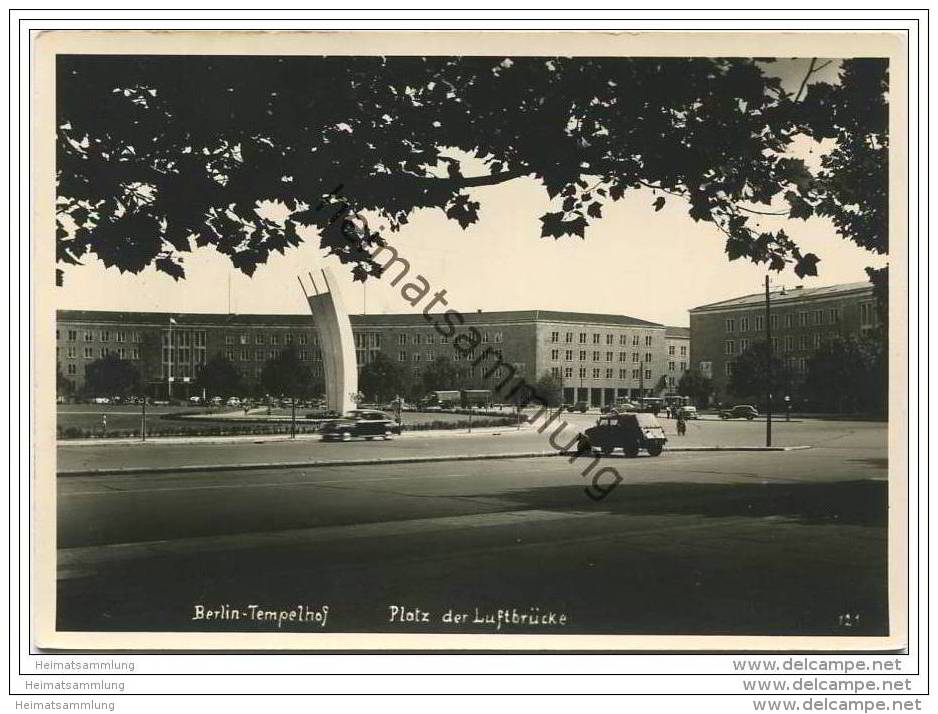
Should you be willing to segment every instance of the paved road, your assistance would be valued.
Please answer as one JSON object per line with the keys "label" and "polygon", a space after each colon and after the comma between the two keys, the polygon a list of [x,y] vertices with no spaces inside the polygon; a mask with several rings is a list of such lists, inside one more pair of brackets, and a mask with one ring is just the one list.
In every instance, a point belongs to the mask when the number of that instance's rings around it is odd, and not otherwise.
{"label": "paved road", "polygon": [[[487,430],[455,433],[437,432],[432,436],[419,433],[406,434],[392,441],[358,441],[346,443],[325,443],[316,437],[291,440],[275,439],[233,440],[227,443],[203,444],[130,443],[117,445],[97,445],[63,446],[58,448],[58,471],[82,470],[123,467],[268,463],[295,463],[313,460],[335,460],[439,454],[479,454],[518,451],[531,452],[555,450],[548,438],[557,430],[554,442],[562,446],[570,442],[577,432],[594,424],[596,416],[573,414],[562,417],[568,425],[561,429],[561,422],[555,422],[540,434],[536,428]],[[883,423],[807,420],[800,422],[775,424],[773,443],[781,446],[804,445],[836,445],[844,440],[885,445],[885,427]],[[689,422],[686,437],[676,437],[674,420],[661,419],[671,446],[757,446],[765,444],[765,424],[756,422],[707,420]]]}
{"label": "paved road", "polygon": [[[63,629],[246,631],[278,630],[277,624],[248,618],[251,603],[273,610],[330,606],[325,629],[315,622],[283,622],[280,630],[311,631],[790,634],[883,634],[886,620],[886,457],[884,428],[843,426],[822,445],[807,451],[762,453],[680,453],[651,458],[601,460],[601,466],[615,466],[623,480],[602,502],[586,498],[581,468],[563,458],[498,461],[145,476],[68,477],[59,479],[59,624]],[[494,609],[531,608],[566,614],[566,624],[541,625],[472,623]],[[431,612],[429,622],[388,622],[394,606]],[[240,620],[196,620],[196,606],[244,615]],[[461,625],[441,620],[449,609],[471,616]],[[844,630],[839,617],[859,613],[861,625]]]}

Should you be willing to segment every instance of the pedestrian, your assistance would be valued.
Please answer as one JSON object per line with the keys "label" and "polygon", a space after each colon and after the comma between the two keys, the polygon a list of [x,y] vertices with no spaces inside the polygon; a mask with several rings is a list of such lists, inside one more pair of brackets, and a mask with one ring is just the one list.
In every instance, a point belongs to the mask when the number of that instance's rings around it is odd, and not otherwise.
{"label": "pedestrian", "polygon": [[107,429],[107,417],[105,413],[103,416],[102,414],[102,433],[106,435]]}
{"label": "pedestrian", "polygon": [[677,418],[677,432],[679,436],[684,436],[686,433],[686,423],[681,413],[678,413]]}

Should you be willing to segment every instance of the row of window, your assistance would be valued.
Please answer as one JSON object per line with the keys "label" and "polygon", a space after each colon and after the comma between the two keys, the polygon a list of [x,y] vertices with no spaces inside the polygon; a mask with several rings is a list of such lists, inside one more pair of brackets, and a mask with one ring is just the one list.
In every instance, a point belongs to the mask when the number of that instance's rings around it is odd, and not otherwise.
{"label": "row of window", "polygon": [[[82,341],[87,342],[94,342],[96,333],[100,342],[109,342],[112,340],[117,343],[122,343],[130,341],[132,343],[139,343],[143,340],[141,333],[122,330],[102,330],[98,331],[90,330],[82,330]],[[78,341],[79,335],[79,330],[75,329],[66,329],[66,341],[73,342]],[[61,339],[61,330],[56,328],[56,341]]]}
{"label": "row of window", "polygon": [[[591,373],[593,379],[615,379],[616,370],[612,368],[592,368]],[[618,379],[623,380],[631,379],[636,380],[642,379],[641,369],[618,369]],[[572,367],[551,367],[551,375],[558,378],[573,378],[574,372]],[[581,367],[578,371],[578,377],[582,379],[590,378],[590,370]],[[644,370],[644,380],[652,380],[652,370]]]}
{"label": "row of window", "polygon": [[[306,345],[310,343],[310,335],[303,333],[296,335],[288,333],[282,335],[274,333],[267,334],[258,333],[254,335],[254,345],[268,345],[277,346],[281,344],[288,346],[295,344]],[[228,333],[225,337],[225,344],[229,346],[238,345],[247,345],[252,343],[248,334],[241,333],[237,335]],[[312,335],[312,345],[319,345],[318,335]]]}
{"label": "row of window", "polygon": [[[574,343],[574,332],[570,331],[564,333],[563,343]],[[591,344],[602,344],[602,333],[592,333]],[[587,344],[588,340],[589,334],[581,331],[578,335],[578,340],[579,344]],[[550,343],[557,343],[561,341],[559,331],[551,331]],[[605,345],[614,345],[615,335],[608,333],[605,336]],[[624,345],[628,344],[629,335],[619,334],[618,344]],[[640,343],[640,336],[634,333],[631,337],[631,344],[637,347]],[[646,335],[643,337],[645,346],[651,346],[653,343],[653,335]]]}
{"label": "row of window", "polygon": [[[230,361],[265,361],[269,359],[276,359],[281,353],[275,350],[257,350],[241,349],[240,351],[232,350],[226,350],[224,354],[225,358]],[[322,355],[320,349],[310,350],[299,350],[297,353],[299,361],[322,361]]]}
{"label": "row of window", "polygon": [[[785,359],[785,364],[788,370],[793,374],[803,374],[807,372],[807,358],[803,357],[790,357]],[[732,377],[735,367],[735,362],[726,362],[724,369],[725,377]]]}
{"label": "row of window", "polygon": [[[433,344],[437,341],[441,344],[449,344],[449,337],[445,336],[440,336],[433,333],[423,334],[418,333],[411,335],[409,339],[407,334],[398,334],[398,345],[405,345],[409,342],[415,345],[426,344],[428,345]],[[503,336],[501,332],[492,334],[488,333],[482,333],[482,342],[486,343],[495,342],[499,343],[503,341]]]}
{"label": "row of window", "polygon": [[[591,361],[596,362],[603,361],[603,354],[599,351],[592,351],[591,356]],[[574,350],[564,350],[563,361],[574,361]],[[561,351],[557,349],[552,349],[550,355],[551,361],[560,361],[560,357]],[[578,351],[578,361],[588,361],[589,353],[585,350]],[[610,351],[606,351],[604,355],[606,363],[614,361],[615,352]],[[618,361],[623,362],[628,361],[628,352],[618,352]],[[640,361],[640,354],[634,351],[631,355],[631,361],[636,363]],[[649,352],[645,352],[643,361],[648,362],[652,361],[653,355]]]}
{"label": "row of window", "polygon": [[[688,348],[687,345],[680,345],[680,356],[687,356],[688,352]],[[674,344],[669,345],[668,352],[669,356],[675,356],[676,352],[676,348]]]}
{"label": "row of window", "polygon": [[[778,352],[781,346],[786,353],[796,350],[807,350],[821,348],[825,337],[821,332],[813,334],[800,334],[797,339],[792,335],[788,335],[783,338],[772,337],[771,342],[773,352]],[[742,354],[750,347],[751,343],[749,339],[743,338],[737,341],[733,340],[724,341],[724,355]]]}
{"label": "row of window", "polygon": [[[841,317],[840,307],[809,311],[789,312],[783,315],[785,328],[816,326],[827,324],[832,325],[839,325]],[[763,315],[757,315],[753,317],[725,318],[725,328],[727,333],[742,332],[756,331],[761,333],[765,324]],[[778,329],[780,322],[779,314],[772,314],[770,322],[771,329]],[[861,304],[861,316],[862,311],[864,304]]]}
{"label": "row of window", "polygon": [[[86,360],[93,360],[99,358],[104,358],[112,354],[117,355],[120,359],[137,360],[141,359],[140,347],[128,348],[100,348],[96,356],[94,347],[84,347],[81,357]],[[67,359],[78,359],[78,347],[69,344],[65,349],[65,355]],[[56,347],[56,358],[59,359],[61,354],[59,347]]]}
{"label": "row of window", "polygon": [[[405,350],[401,350],[398,354],[398,360],[402,362],[411,361],[417,362],[422,361],[435,361],[435,354],[432,350],[428,350],[423,353],[416,351],[409,353]],[[477,358],[474,349],[463,354],[458,351],[453,351],[452,358],[454,362],[464,360],[472,362]],[[479,356],[483,359],[503,359],[503,353],[501,349],[487,349]]]}

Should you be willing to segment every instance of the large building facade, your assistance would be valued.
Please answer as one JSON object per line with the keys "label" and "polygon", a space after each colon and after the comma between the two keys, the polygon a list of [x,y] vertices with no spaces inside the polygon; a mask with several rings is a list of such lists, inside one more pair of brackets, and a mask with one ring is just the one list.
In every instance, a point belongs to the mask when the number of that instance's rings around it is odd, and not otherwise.
{"label": "large building facade", "polygon": [[[561,380],[566,402],[585,401],[596,406],[612,403],[617,398],[671,392],[690,363],[689,330],[618,315],[530,310],[465,313],[454,335],[447,335],[421,314],[351,315],[358,368],[374,360],[379,352],[419,374],[429,361],[450,358],[466,379],[476,380],[479,387],[494,388],[508,379],[523,378],[531,384],[546,373]],[[56,355],[60,373],[80,390],[83,385],[86,364],[112,353],[131,361],[140,369],[150,395],[184,397],[196,394],[195,381],[202,365],[218,353],[235,363],[247,385],[257,385],[265,362],[289,347],[295,348],[301,361],[308,362],[315,376],[322,376],[322,356],[318,334],[309,316],[148,313],[62,310],[57,313]],[[472,328],[478,331],[481,340],[472,352],[456,349],[452,341]]]}
{"label": "large building facade", "polygon": [[[773,355],[781,359],[795,389],[806,373],[808,360],[827,338],[834,336],[865,335],[879,326],[878,315],[871,285],[868,281],[815,288],[781,288],[770,291],[768,315]],[[736,359],[752,345],[766,340],[766,300],[764,291],[697,307],[690,310],[690,338],[694,348],[694,367],[713,381],[713,396],[719,403],[732,400],[728,387]]]}

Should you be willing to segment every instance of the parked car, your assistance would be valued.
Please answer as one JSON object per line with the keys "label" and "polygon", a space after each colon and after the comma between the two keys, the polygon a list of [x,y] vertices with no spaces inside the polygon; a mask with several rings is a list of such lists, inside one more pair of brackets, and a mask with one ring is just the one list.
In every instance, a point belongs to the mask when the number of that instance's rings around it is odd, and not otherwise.
{"label": "parked car", "polygon": [[568,411],[572,412],[577,411],[584,413],[588,410],[589,406],[586,401],[579,401],[574,404],[567,406]]}
{"label": "parked car", "polygon": [[229,397],[226,403],[228,406],[232,406],[236,407],[241,406],[242,403],[239,397]]}
{"label": "parked car", "polygon": [[729,419],[744,418],[748,420],[751,420],[759,416],[758,412],[752,405],[737,405],[729,409],[720,411],[719,415],[721,419]]}
{"label": "parked car", "polygon": [[685,420],[697,420],[699,417],[699,415],[696,407],[692,406],[684,406],[679,409],[679,416]]}
{"label": "parked car", "polygon": [[92,403],[102,405],[107,405],[111,403],[111,399],[107,397],[96,397],[92,399]]}
{"label": "parked car", "polygon": [[323,440],[335,440],[348,441],[357,436],[369,440],[376,438],[392,439],[392,435],[401,434],[401,427],[389,414],[376,410],[352,410],[347,416],[326,422],[320,429]]}
{"label": "parked car", "polygon": [[603,454],[610,454],[619,447],[627,457],[636,457],[640,449],[644,449],[653,457],[660,455],[667,440],[662,427],[655,416],[649,413],[640,412],[638,413],[610,414],[599,417],[597,425],[584,431],[577,445],[578,453],[588,453],[598,448]]}

